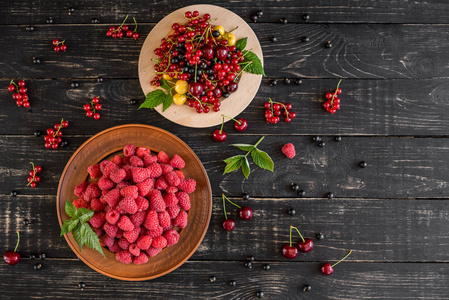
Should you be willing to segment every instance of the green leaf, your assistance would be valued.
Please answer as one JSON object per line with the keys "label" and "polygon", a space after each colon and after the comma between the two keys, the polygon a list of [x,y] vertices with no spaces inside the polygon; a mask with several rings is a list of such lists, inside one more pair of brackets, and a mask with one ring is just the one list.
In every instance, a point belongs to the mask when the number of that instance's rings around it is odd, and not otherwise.
{"label": "green leaf", "polygon": [[238,156],[231,157],[223,161],[228,164],[226,166],[223,174],[229,173],[234,171],[238,169],[242,166],[245,156],[241,155],[236,155]]}
{"label": "green leaf", "polygon": [[256,148],[251,151],[251,155],[253,160],[256,165],[264,169],[265,169],[269,170],[273,172],[274,168],[274,164],[271,158],[267,153]]}
{"label": "green leaf", "polygon": [[65,211],[68,216],[73,217],[74,217],[77,211],[77,210],[76,206],[72,203],[70,201],[66,200],[65,207]]}
{"label": "green leaf", "polygon": [[75,240],[78,244],[79,246],[81,252],[82,250],[82,248],[85,243],[85,240],[81,233],[81,224],[78,224],[72,231],[73,236]]}
{"label": "green leaf", "polygon": [[165,79],[162,78],[158,81],[162,84],[160,85],[163,89],[168,90],[170,89],[170,87]]}
{"label": "green leaf", "polygon": [[247,144],[232,144],[228,146],[233,146],[238,148],[244,151],[251,151],[254,147],[253,145]]}
{"label": "green leaf", "polygon": [[163,103],[165,98],[167,94],[163,91],[161,89],[157,89],[147,94],[145,102],[140,105],[139,109],[144,108],[154,108]]}
{"label": "green leaf", "polygon": [[245,46],[246,48],[247,43],[247,39],[246,37],[241,39],[240,39],[236,41],[235,45],[238,50],[244,50]]}
{"label": "green leaf", "polygon": [[247,180],[250,174],[250,168],[248,160],[246,156],[245,157],[245,158],[243,162],[241,168],[242,168],[242,172]]}
{"label": "green leaf", "polygon": [[169,92],[164,99],[163,104],[163,111],[164,111],[169,107],[170,107],[173,102],[173,98],[170,92]]}
{"label": "green leaf", "polygon": [[264,70],[261,61],[256,54],[251,51],[248,51],[244,53],[244,55],[245,59],[243,63],[245,72],[251,73],[254,74],[266,76],[264,72]]}
{"label": "green leaf", "polygon": [[95,211],[84,208],[79,208],[77,214],[77,218],[79,218],[81,224],[85,223],[86,222],[93,216],[94,212]]}
{"label": "green leaf", "polygon": [[62,224],[61,231],[60,236],[61,236],[71,231],[78,225],[79,221],[79,219],[70,219],[65,221],[64,220],[63,226]]}
{"label": "green leaf", "polygon": [[83,225],[82,223],[80,230],[81,234],[84,238],[85,245],[90,248],[96,250],[102,254],[105,257],[104,253],[100,244],[100,243],[99,239],[97,235],[88,224],[84,223]]}

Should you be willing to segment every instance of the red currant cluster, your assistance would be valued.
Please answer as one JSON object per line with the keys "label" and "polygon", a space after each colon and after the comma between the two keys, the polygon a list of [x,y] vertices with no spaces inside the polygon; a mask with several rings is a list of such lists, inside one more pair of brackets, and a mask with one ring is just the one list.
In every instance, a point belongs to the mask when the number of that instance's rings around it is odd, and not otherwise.
{"label": "red currant cluster", "polygon": [[100,111],[102,109],[102,105],[98,102],[100,102],[99,97],[93,97],[91,103],[89,104],[85,104],[83,107],[86,112],[86,116],[88,117],[92,117],[96,120],[99,120],[100,118],[100,114],[96,111]]}
{"label": "red currant cluster", "polygon": [[337,85],[337,86],[336,90],[332,93],[328,92],[325,96],[327,100],[323,105],[323,106],[326,110],[332,114],[334,114],[339,108],[340,110],[340,99],[336,96],[340,94],[341,94],[342,90],[339,87],[340,84],[342,80],[340,80]]}
{"label": "red currant cluster", "polygon": [[67,45],[63,44],[65,43],[65,40],[61,41],[61,43],[58,39],[54,39],[52,42],[54,46],[54,51],[57,52],[61,51],[65,52],[67,49]]}
{"label": "red currant cluster", "polygon": [[53,128],[51,128],[47,129],[47,134],[44,138],[45,143],[45,147],[49,149],[58,149],[59,146],[62,142],[62,138],[61,138],[63,134],[61,130],[62,128],[66,128],[69,126],[69,122],[62,119],[61,118],[61,123],[56,123]]}
{"label": "red currant cluster", "polygon": [[296,117],[296,113],[293,111],[291,111],[292,105],[291,103],[273,102],[270,97],[268,102],[263,103],[266,110],[265,111],[265,118],[267,122],[267,123],[271,123],[275,124],[279,122],[280,121],[280,117],[282,113],[281,110],[283,110],[284,120],[285,122],[289,123],[293,119]]}
{"label": "red currant cluster", "polygon": [[28,182],[27,186],[32,186],[30,187],[35,188],[40,181],[41,178],[38,175],[37,177],[37,173],[39,173],[42,171],[42,167],[40,166],[35,166],[33,162],[30,162],[30,165],[31,163],[33,169],[30,171],[29,176],[27,180]]}
{"label": "red currant cluster", "polygon": [[130,30],[128,25],[124,25],[128,17],[128,14],[120,26],[116,28],[115,26],[111,26],[107,32],[106,35],[113,38],[123,38],[126,33],[126,37],[131,37],[135,39],[136,40],[141,36],[137,32],[137,23],[134,17],[133,18],[135,25],[134,31]]}
{"label": "red currant cluster", "polygon": [[21,80],[16,84],[12,79],[8,87],[8,91],[11,92],[15,92],[12,96],[18,106],[22,106],[26,108],[30,108],[29,98],[27,94],[27,89],[25,86],[25,80]]}

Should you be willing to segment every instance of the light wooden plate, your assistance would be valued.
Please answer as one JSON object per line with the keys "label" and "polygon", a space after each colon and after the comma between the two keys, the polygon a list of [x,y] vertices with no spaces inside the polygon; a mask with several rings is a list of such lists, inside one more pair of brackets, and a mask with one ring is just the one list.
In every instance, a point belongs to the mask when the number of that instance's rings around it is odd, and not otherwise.
{"label": "light wooden plate", "polygon": [[107,276],[122,280],[137,281],[157,278],[174,270],[184,263],[195,251],[204,237],[210,221],[212,206],[212,192],[207,174],[199,159],[189,147],[184,142],[174,135],[164,130],[152,126],[136,124],[130,124],[111,128],[97,134],[85,142],[72,156],[68,162],[62,174],[59,184],[56,203],[59,225],[69,218],[66,214],[64,208],[66,199],[72,202],[77,198],[73,193],[75,186],[88,178],[87,167],[115,154],[121,154],[124,146],[128,144],[146,147],[155,152],[164,151],[170,156],[178,154],[186,161],[186,167],[182,170],[186,177],[195,179],[197,183],[195,192],[190,195],[191,203],[191,210],[189,211],[188,224],[180,233],[179,242],[173,246],[167,248],[153,258],[149,258],[148,263],[140,265],[126,265],[116,261],[115,254],[103,248],[106,259],[98,252],[84,246],[81,252],[71,233],[64,235],[67,242],[76,255],[91,268]]}
{"label": "light wooden plate", "polygon": [[[213,5],[193,5],[182,8],[171,13],[164,18],[155,26],[147,37],[141,50],[138,69],[140,83],[145,95],[154,90],[156,88],[150,84],[155,75],[154,67],[155,63],[152,59],[157,58],[154,53],[154,49],[160,46],[161,39],[167,36],[171,29],[172,23],[186,23],[184,15],[185,11],[192,11],[197,10],[201,16],[206,13],[210,14],[212,19],[218,19],[210,23],[214,25],[222,25],[228,32],[238,26],[238,27],[233,33],[237,39],[248,37],[246,49],[253,51],[261,60],[263,65],[263,57],[262,50],[256,35],[250,27],[244,20],[234,13],[221,7]],[[162,112],[162,104],[155,109],[166,118],[176,123],[184,126],[201,128],[215,126],[221,124],[222,120],[221,114],[232,117],[234,117],[241,113],[252,101],[258,90],[262,79],[262,75],[257,75],[245,73],[240,78],[238,90],[228,98],[223,100],[218,113],[211,110],[208,114],[203,113],[199,114],[192,108],[187,105],[173,105],[164,112]],[[225,122],[230,120],[225,118]]]}

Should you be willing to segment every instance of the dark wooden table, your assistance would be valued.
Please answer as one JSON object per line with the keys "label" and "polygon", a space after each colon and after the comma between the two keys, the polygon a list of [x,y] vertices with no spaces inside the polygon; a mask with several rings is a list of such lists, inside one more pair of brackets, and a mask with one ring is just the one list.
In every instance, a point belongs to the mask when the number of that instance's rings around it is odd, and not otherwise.
{"label": "dark wooden table", "polygon": [[[143,101],[137,70],[139,52],[146,35],[161,18],[174,10],[201,1],[29,1],[2,1],[0,11],[0,94],[2,101],[0,136],[0,242],[3,251],[16,245],[16,229],[21,232],[20,252],[23,258],[17,266],[0,265],[0,299],[24,298],[156,298],[253,299],[260,290],[270,299],[449,299],[449,252],[447,194],[449,186],[449,67],[449,2],[443,0],[415,1],[392,0],[386,1],[331,0],[200,2],[221,5],[232,10],[249,22],[256,11],[263,10],[263,17],[251,25],[262,45],[267,75],[252,103],[240,116],[249,119],[249,129],[240,135],[227,124],[228,140],[224,143],[212,142],[212,129],[190,129],[171,123],[154,111],[139,110],[129,100]],[[210,177],[214,196],[214,207],[210,226],[204,240],[194,255],[179,269],[161,278],[144,282],[124,282],[108,278],[92,270],[76,258],[64,239],[60,238],[55,206],[55,196],[60,175],[69,157],[89,137],[111,126],[128,123],[140,123],[158,126],[178,135],[199,155]],[[267,136],[261,145],[275,160],[275,173],[255,168],[248,181],[239,173],[223,175],[223,159],[239,152],[226,145],[241,142],[255,143],[262,135]],[[252,198],[246,203],[254,209],[254,218],[248,222],[237,221],[236,229],[229,233],[220,228],[223,217],[220,195],[223,191],[241,204],[241,193],[248,192]],[[299,226],[305,236],[314,237],[315,250],[290,262],[281,255],[280,249],[288,240],[288,225]],[[268,97],[292,102],[298,117],[291,123],[265,124],[263,104]],[[70,120],[70,127],[64,131],[68,146],[56,151],[44,149],[42,137],[33,137],[34,130],[44,131],[62,118]],[[115,40],[105,36],[108,26],[119,24],[126,14],[137,18],[141,35],[139,40]],[[6,88],[11,79],[26,79],[33,111],[17,107]],[[321,108],[324,93],[332,89],[342,77],[341,109],[333,116]],[[82,107],[93,95],[101,95],[104,107],[101,120],[86,119]],[[42,181],[36,189],[25,187],[31,160],[43,166]],[[320,275],[321,263],[342,257],[350,249],[354,250],[348,261],[339,265],[332,276]],[[64,38],[70,49],[65,53],[54,53],[51,43],[52,38]],[[292,142],[298,151],[294,160],[288,160],[280,152],[281,145]],[[295,182],[307,193],[303,199],[289,188],[290,182]],[[244,263],[249,254],[256,258],[252,269],[245,268]],[[303,80],[301,85],[283,85],[284,78]],[[45,261],[28,259],[31,254],[47,253]],[[318,147],[311,137],[319,135],[326,147]],[[38,261],[44,266],[39,272],[32,268]],[[280,82],[274,88],[268,84],[274,78]],[[313,290],[307,293],[301,290],[307,283]],[[294,217],[287,214],[288,207],[296,210]],[[324,233],[324,240],[315,240],[318,232]],[[79,88],[70,88],[73,81],[80,82]],[[360,161],[367,161],[367,168],[359,168]],[[41,58],[41,64],[33,64],[33,57]],[[213,274],[218,279],[214,284],[208,280]],[[302,19],[306,12],[311,16],[309,22]],[[26,31],[26,25],[34,25],[34,31]],[[236,280],[236,287],[229,286],[229,280]],[[287,18],[288,24],[281,24],[279,18]],[[19,192],[16,197],[9,196],[12,190]],[[326,198],[329,191],[335,195],[333,199]],[[269,271],[262,269],[265,263],[271,266]],[[77,287],[81,281],[85,283],[84,290]],[[302,42],[302,37],[310,37],[310,42]],[[277,42],[270,42],[270,36],[276,36]],[[333,48],[323,47],[330,40]],[[341,143],[333,140],[341,135]],[[69,16],[69,6],[75,9]],[[50,16],[54,23],[46,24]],[[23,225],[25,218],[32,223]]]}

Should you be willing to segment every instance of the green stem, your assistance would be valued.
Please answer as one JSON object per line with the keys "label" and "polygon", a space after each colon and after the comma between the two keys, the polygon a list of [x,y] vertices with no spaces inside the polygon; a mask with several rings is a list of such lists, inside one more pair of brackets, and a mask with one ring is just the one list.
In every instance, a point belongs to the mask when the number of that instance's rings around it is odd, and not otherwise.
{"label": "green stem", "polygon": [[233,118],[222,114],[222,116],[230,119],[235,121],[236,122],[240,125],[241,123],[241,121],[239,121]]}
{"label": "green stem", "polygon": [[223,129],[224,123],[224,116],[222,115],[223,116],[222,123],[219,133],[221,134]]}
{"label": "green stem", "polygon": [[223,194],[224,198],[232,204],[240,209],[241,207],[238,205],[234,203]]}
{"label": "green stem", "polygon": [[136,32],[137,30],[137,22],[134,16],[133,19],[133,20],[135,24],[135,28],[133,32]]}
{"label": "green stem", "polygon": [[335,91],[333,95],[332,96],[331,102],[331,106],[333,106],[333,102],[335,97],[337,94],[338,89],[340,84],[342,80],[341,78],[338,83]]}
{"label": "green stem", "polygon": [[15,253],[17,249],[20,241],[20,235],[18,230],[16,231],[18,238],[17,243],[15,248],[14,251]]}
{"label": "green stem", "polygon": [[[63,118],[62,118],[59,126],[57,131],[53,134],[53,137],[57,137],[58,136],[58,132],[61,130],[62,126]],[[91,103],[93,103],[92,101]]]}
{"label": "green stem", "polygon": [[121,28],[122,28],[128,17],[128,15],[127,15],[121,25],[115,30],[113,31],[117,31]]}
{"label": "green stem", "polygon": [[297,227],[291,227],[293,228],[297,231],[301,238],[304,243],[305,241],[302,235],[298,229]]}
{"label": "green stem", "polygon": [[225,216],[226,221],[227,219],[227,215],[225,207],[225,196],[226,195],[222,194],[223,202],[223,208]]}
{"label": "green stem", "polygon": [[29,163],[32,165],[33,171],[33,175],[32,179],[27,185],[27,186],[31,184],[35,179],[36,174],[35,169],[34,163],[32,162]]}
{"label": "green stem", "polygon": [[331,266],[334,267],[335,266],[347,258],[352,252],[352,250],[350,250],[346,256]]}
{"label": "green stem", "polygon": [[195,69],[194,80],[195,84],[197,81],[196,78],[197,80],[197,74],[196,76],[197,72],[197,63],[195,63]]}
{"label": "green stem", "polygon": [[245,155],[245,157],[250,153],[251,153],[252,150],[258,147],[256,146],[263,140],[265,136],[262,136],[256,144],[254,145],[253,146]]}
{"label": "green stem", "polygon": [[290,232],[289,236],[290,242],[290,248],[292,246],[292,242],[291,235],[293,226],[291,224],[290,226]]}

